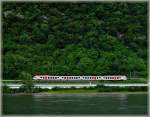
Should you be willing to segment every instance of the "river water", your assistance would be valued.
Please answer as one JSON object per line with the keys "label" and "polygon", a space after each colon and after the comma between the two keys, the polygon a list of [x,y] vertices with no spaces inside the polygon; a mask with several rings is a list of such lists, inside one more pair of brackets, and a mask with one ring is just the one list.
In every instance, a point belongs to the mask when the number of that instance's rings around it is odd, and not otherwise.
{"label": "river water", "polygon": [[123,93],[125,94],[42,94],[22,95],[3,95],[2,104],[2,111],[3,115],[28,115],[34,115],[32,114],[41,115],[90,115],[88,114],[97,115],[143,115],[147,115],[148,111],[148,99],[147,94],[127,94]]}

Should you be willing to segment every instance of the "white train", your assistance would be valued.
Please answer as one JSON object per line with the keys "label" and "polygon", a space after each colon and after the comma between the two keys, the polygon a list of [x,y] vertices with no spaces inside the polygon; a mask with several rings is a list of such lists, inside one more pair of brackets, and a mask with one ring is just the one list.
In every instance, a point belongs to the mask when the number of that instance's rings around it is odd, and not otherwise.
{"label": "white train", "polygon": [[33,80],[45,80],[56,81],[63,80],[61,81],[72,80],[70,81],[75,80],[127,80],[127,77],[123,75],[118,75],[104,76],[57,76],[43,75],[37,75],[33,77]]}

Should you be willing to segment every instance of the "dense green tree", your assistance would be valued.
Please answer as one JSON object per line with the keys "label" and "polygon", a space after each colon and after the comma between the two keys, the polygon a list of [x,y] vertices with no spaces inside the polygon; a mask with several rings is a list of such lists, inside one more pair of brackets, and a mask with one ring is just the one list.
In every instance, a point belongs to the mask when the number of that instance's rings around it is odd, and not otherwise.
{"label": "dense green tree", "polygon": [[[98,75],[119,74],[123,74],[127,75],[131,72],[136,71],[147,75],[147,50],[148,46],[147,37],[147,30],[148,18],[147,2],[134,3],[124,2],[92,2],[88,3],[82,2],[78,3],[55,3],[19,2],[3,2],[2,8],[3,30],[2,48],[3,58],[3,79],[24,79],[30,75],[30,78],[37,74],[66,75]],[[19,76],[23,75],[23,77]]]}
{"label": "dense green tree", "polygon": [[20,79],[23,79],[23,86],[21,86],[21,89],[24,89],[25,92],[30,93],[33,91],[34,85],[32,81],[32,77],[31,74],[25,72],[21,72],[19,76]]}

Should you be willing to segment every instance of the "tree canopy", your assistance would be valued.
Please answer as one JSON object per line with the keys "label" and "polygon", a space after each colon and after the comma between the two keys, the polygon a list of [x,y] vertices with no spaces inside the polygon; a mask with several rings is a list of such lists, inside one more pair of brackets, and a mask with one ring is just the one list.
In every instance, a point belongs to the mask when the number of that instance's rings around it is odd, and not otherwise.
{"label": "tree canopy", "polygon": [[79,2],[50,2],[46,3],[42,2],[3,2],[2,7],[2,14],[3,44],[3,79],[22,79],[18,76],[23,72],[29,73],[33,76],[37,74],[62,75],[104,75],[121,74],[128,75],[129,72],[136,71],[146,73],[147,71],[147,31],[148,17],[147,2],[132,3],[128,2],[88,2],[90,3],[83,2],[77,3]]}

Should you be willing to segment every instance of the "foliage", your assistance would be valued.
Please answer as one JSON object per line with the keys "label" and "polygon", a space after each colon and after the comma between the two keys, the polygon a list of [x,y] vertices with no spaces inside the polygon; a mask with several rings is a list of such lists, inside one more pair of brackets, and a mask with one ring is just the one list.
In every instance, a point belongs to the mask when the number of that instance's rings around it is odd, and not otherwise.
{"label": "foliage", "polygon": [[2,88],[3,93],[11,93],[11,89],[6,85],[3,85]]}
{"label": "foliage", "polygon": [[126,2],[92,2],[88,3],[82,2],[72,3],[68,2],[62,3],[54,3],[20,2],[3,2],[2,9],[3,27],[3,79],[24,79],[27,77],[20,77],[23,71],[32,75],[40,74],[61,75],[98,75],[119,74],[128,75],[130,72],[135,71],[143,73],[147,73],[147,21],[147,6],[147,2],[134,3]]}
{"label": "foliage", "polygon": [[23,82],[23,86],[20,87],[20,90],[26,92],[26,93],[30,93],[33,92],[34,85],[32,81],[32,77],[29,73],[23,72],[22,71],[19,77],[20,79],[24,79]]}
{"label": "foliage", "polygon": [[131,86],[133,87],[117,87],[111,86],[113,87],[102,86],[98,86],[96,87],[98,92],[124,92],[122,91],[129,92],[134,92],[138,91],[136,92],[141,91],[148,91],[148,89],[145,85],[145,87],[140,86],[142,87]]}

